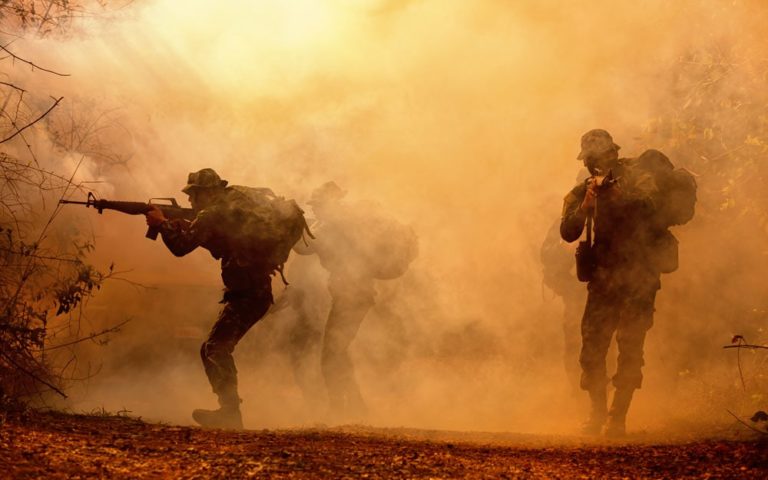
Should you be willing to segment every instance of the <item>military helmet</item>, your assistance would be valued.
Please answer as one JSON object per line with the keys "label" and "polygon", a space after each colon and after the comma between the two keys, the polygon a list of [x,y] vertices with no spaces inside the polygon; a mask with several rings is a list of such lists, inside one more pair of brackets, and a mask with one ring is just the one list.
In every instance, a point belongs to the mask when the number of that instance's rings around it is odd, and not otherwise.
{"label": "military helmet", "polygon": [[592,155],[601,155],[613,150],[618,151],[621,147],[614,143],[612,137],[606,130],[600,129],[594,129],[585,133],[581,138],[581,151],[576,159],[582,160]]}
{"label": "military helmet", "polygon": [[181,191],[188,194],[193,190],[196,189],[221,188],[225,187],[229,183],[225,180],[222,180],[215,170],[207,167],[196,172],[189,173],[187,184]]}
{"label": "military helmet", "polygon": [[313,191],[308,202],[309,205],[315,205],[329,201],[341,199],[345,196],[347,192],[339,187],[335,182],[329,181],[320,186]]}

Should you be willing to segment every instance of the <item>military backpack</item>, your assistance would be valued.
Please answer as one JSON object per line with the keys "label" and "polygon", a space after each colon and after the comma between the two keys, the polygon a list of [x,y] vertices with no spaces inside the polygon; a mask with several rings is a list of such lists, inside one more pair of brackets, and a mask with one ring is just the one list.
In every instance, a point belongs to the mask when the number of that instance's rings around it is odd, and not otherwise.
{"label": "military backpack", "polygon": [[[270,189],[238,186],[231,186],[226,189],[230,191],[230,217],[236,234],[231,236],[231,251],[240,259],[250,263],[257,263],[272,266],[278,270],[282,277],[284,264],[288,259],[291,249],[303,236],[305,232],[313,238],[305,219],[303,211],[294,200],[275,195]],[[287,283],[283,275],[283,281]]]}
{"label": "military backpack", "polygon": [[678,239],[669,231],[669,227],[687,223],[693,218],[695,210],[697,186],[694,175],[684,168],[675,168],[667,156],[656,150],[647,150],[634,161],[635,168],[643,169],[653,174],[658,190],[656,210],[654,221],[657,232],[650,246],[653,253],[652,258],[658,271],[662,273],[671,273],[678,269]]}
{"label": "military backpack", "polygon": [[694,176],[687,170],[683,168],[675,168],[671,161],[663,153],[656,150],[647,150],[634,161],[634,167],[651,172],[654,176],[659,192],[656,218],[656,222],[665,228],[676,225],[682,225],[690,221],[694,216],[697,197],[697,185]]}

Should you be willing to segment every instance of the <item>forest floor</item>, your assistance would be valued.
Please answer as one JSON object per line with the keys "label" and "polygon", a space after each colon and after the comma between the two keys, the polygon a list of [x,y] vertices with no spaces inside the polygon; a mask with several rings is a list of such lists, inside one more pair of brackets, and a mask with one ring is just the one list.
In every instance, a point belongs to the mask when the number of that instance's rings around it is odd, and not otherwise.
{"label": "forest floor", "polygon": [[768,438],[758,435],[738,435],[742,438],[631,437],[613,442],[568,437],[377,428],[358,426],[285,430],[223,431],[149,423],[131,417],[110,415],[79,415],[50,412],[28,411],[20,414],[0,415],[0,477],[29,479],[46,478],[593,478],[768,478]]}

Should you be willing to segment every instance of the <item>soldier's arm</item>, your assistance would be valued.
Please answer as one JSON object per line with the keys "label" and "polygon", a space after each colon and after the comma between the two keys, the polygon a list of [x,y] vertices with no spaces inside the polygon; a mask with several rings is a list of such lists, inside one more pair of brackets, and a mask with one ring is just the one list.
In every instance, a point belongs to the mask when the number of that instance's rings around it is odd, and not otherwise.
{"label": "soldier's arm", "polygon": [[565,196],[560,227],[560,236],[568,243],[575,241],[581,237],[585,224],[588,215],[582,210],[581,205],[586,194],[586,184],[578,185]]}
{"label": "soldier's arm", "polygon": [[181,257],[191,252],[204,243],[210,238],[211,232],[211,225],[213,221],[211,213],[204,210],[199,213],[195,219],[190,222],[185,220],[167,220],[160,224],[158,228],[161,234],[164,243],[171,252],[176,256]]}
{"label": "soldier's arm", "polygon": [[293,247],[293,251],[300,255],[311,255],[316,253],[313,243],[311,241],[305,241],[302,237]]}

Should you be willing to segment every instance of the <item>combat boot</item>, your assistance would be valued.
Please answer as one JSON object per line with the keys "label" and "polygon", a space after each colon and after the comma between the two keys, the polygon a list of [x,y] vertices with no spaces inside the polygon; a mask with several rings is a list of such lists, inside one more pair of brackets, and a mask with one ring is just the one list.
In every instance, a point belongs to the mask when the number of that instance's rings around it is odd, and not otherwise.
{"label": "combat boot", "polygon": [[608,420],[604,431],[604,435],[609,438],[620,438],[626,436],[626,417],[633,395],[634,389],[619,388],[615,391],[611,407],[608,416]]}
{"label": "combat boot", "polygon": [[586,435],[599,435],[606,420],[607,414],[607,396],[605,387],[589,390],[590,402],[591,404],[589,417],[582,425],[581,432]]}
{"label": "combat boot", "polygon": [[192,412],[192,416],[195,421],[202,426],[208,428],[234,429],[239,430],[243,429],[242,419],[240,409],[240,398],[236,394],[222,395],[219,396],[220,409],[215,410],[197,409]]}

